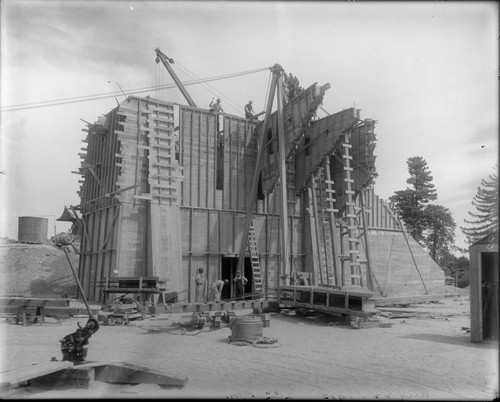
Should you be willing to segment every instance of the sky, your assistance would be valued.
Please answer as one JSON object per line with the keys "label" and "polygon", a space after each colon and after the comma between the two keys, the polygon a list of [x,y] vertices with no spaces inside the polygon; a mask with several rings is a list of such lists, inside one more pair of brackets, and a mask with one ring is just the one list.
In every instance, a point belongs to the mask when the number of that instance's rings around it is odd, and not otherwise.
{"label": "sky", "polygon": [[[212,98],[221,97],[225,112],[243,116],[243,106],[251,99],[256,112],[264,111],[270,73],[267,68],[277,63],[298,78],[302,87],[330,84],[321,107],[331,114],[353,106],[361,110],[361,118],[376,119],[377,148],[375,192],[384,199],[407,187],[407,159],[419,155],[426,160],[438,194],[436,203],[449,208],[457,225],[457,246],[468,247],[459,227],[463,225],[480,182],[494,172],[498,157],[498,48],[498,2],[389,2],[159,1],[51,1],[1,0],[0,175],[0,237],[18,238],[18,217],[36,216],[48,218],[48,236],[68,230],[68,223],[56,221],[66,205],[78,205],[79,176],[71,172],[79,168],[86,124],[109,112],[128,95],[149,96],[182,104],[187,103],[162,64],[155,63],[155,47],[174,60],[173,68],[182,81],[230,75],[234,76],[185,87],[198,106],[206,109]],[[327,115],[320,109],[318,118]]]}

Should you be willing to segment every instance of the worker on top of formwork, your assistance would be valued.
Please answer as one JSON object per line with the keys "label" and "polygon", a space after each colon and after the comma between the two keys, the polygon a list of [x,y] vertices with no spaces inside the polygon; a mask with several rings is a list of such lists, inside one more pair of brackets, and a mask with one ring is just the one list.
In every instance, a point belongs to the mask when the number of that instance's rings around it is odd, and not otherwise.
{"label": "worker on top of formwork", "polygon": [[210,108],[210,112],[220,113],[224,113],[224,112],[221,105],[221,99],[219,98],[218,97],[215,104],[214,101],[214,100],[211,101],[209,106]]}
{"label": "worker on top of formwork", "polygon": [[245,115],[246,119],[251,119],[254,115],[254,113],[252,105],[252,100],[249,100],[248,104],[246,105],[245,106]]}

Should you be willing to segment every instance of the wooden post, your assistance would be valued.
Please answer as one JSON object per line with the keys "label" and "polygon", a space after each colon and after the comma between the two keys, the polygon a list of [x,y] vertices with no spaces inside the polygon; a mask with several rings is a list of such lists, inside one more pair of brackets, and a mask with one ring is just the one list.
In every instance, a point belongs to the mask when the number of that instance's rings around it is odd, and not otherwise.
{"label": "wooden post", "polygon": [[317,279],[316,273],[319,259],[317,253],[318,255],[318,249],[316,231],[315,225],[316,227],[312,203],[313,198],[312,193],[313,191],[310,186],[307,188],[308,196],[309,214],[310,230],[311,246],[311,250],[313,270],[312,269],[313,277],[310,285],[316,285],[316,277]]}
{"label": "wooden post", "polygon": [[258,150],[252,182],[250,194],[247,200],[247,212],[240,247],[238,263],[238,270],[244,273],[244,256],[248,240],[248,234],[253,214],[253,210],[257,193],[260,171],[259,167],[267,132],[271,123],[271,117],[274,95],[276,91],[278,81],[280,74],[283,69],[280,65],[276,64],[271,68],[273,75],[270,87],[267,104],[266,115],[263,126],[263,130],[260,134],[260,138],[258,140]]}
{"label": "wooden post", "polygon": [[314,227],[316,238],[316,243],[318,258],[318,266],[320,283],[323,283],[323,274],[322,269],[323,271],[322,257],[320,241],[319,214],[318,216],[317,203],[316,191],[315,178],[313,173],[311,176],[312,207],[314,216],[315,224],[315,229]]}
{"label": "wooden post", "polygon": [[403,225],[400,220],[398,216],[397,215],[397,219],[402,229],[403,235],[407,244],[408,247],[413,261],[417,271],[419,275],[424,288],[427,295],[429,294],[423,278],[420,271],[415,259],[409,242],[407,236],[405,227]]}
{"label": "wooden post", "polygon": [[278,108],[277,112],[278,120],[278,148],[280,168],[280,209],[281,239],[281,262],[282,282],[286,285],[287,274],[289,274],[288,251],[288,215],[287,192],[286,162],[285,145],[284,125],[283,114],[283,78],[279,75],[277,87],[277,104]]}
{"label": "wooden post", "polygon": [[363,194],[363,189],[361,189],[359,193],[360,199],[361,212],[362,216],[363,231],[365,239],[365,253],[367,262],[366,263],[366,267],[367,285],[370,290],[373,290],[372,273],[370,262],[370,253],[368,236],[368,232],[366,222],[364,205]]}
{"label": "wooden post", "polygon": [[[333,201],[329,201],[329,206],[328,211],[330,223],[330,232],[332,252],[333,265],[335,285],[339,285],[338,268],[337,261],[338,251],[336,247],[336,241],[337,234],[335,218],[335,206]],[[329,190],[334,191],[332,185],[330,169],[330,155],[326,155],[325,168],[326,179],[328,180],[327,187]],[[332,192],[326,196],[331,200],[333,197]]]}

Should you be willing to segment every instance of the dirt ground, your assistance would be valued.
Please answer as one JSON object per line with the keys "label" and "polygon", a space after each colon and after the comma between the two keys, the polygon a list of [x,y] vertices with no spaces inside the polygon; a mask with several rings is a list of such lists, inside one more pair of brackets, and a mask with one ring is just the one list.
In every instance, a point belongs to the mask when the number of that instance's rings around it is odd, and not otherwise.
{"label": "dirt ground", "polygon": [[[432,303],[412,305],[400,311],[419,312],[416,316],[403,318],[378,317],[381,322],[392,326],[354,329],[347,323],[323,316],[309,317],[272,312],[269,327],[263,328],[263,336],[279,340],[268,347],[241,346],[227,342],[232,330],[226,326],[213,331],[207,326],[201,331],[189,331],[185,334],[147,331],[147,329],[169,329],[177,322],[185,320],[186,315],[161,315],[134,322],[127,326],[103,326],[90,339],[87,361],[126,362],[148,367],[181,378],[189,377],[183,389],[164,388],[150,384],[126,385],[109,384],[97,381],[91,382],[88,389],[58,389],[27,387],[8,391],[2,398],[142,398],[309,399],[395,399],[491,400],[498,396],[498,345],[492,342],[470,343],[470,334],[461,328],[470,326],[468,295]],[[4,321],[0,325],[1,372],[48,361],[54,356],[61,361],[60,339],[76,329],[78,321],[85,324],[86,318],[59,320],[49,319],[47,323],[25,326],[10,324]],[[237,314],[251,314],[245,310]]]}
{"label": "dirt ground", "polygon": [[[55,297],[67,295],[72,298],[76,294],[77,288],[72,271],[64,251],[50,242],[43,244],[32,244],[20,243],[8,239],[0,238],[0,294],[13,296],[36,297],[49,295]],[[73,267],[77,272],[79,256],[69,248],[67,252]]]}

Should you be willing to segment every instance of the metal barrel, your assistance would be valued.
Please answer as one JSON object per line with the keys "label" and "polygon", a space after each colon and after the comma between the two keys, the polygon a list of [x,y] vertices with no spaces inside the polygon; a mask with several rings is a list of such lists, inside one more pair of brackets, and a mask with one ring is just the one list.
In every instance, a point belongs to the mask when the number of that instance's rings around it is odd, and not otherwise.
{"label": "metal barrel", "polygon": [[48,224],[48,219],[46,218],[24,216],[18,218],[18,241],[22,243],[43,243],[47,242]]}
{"label": "metal barrel", "polygon": [[263,323],[261,318],[252,316],[241,316],[234,319],[231,324],[231,341],[236,341],[240,340],[253,341],[260,339],[263,335]]}

